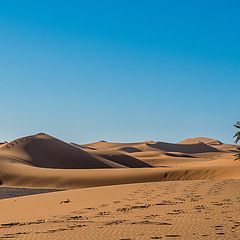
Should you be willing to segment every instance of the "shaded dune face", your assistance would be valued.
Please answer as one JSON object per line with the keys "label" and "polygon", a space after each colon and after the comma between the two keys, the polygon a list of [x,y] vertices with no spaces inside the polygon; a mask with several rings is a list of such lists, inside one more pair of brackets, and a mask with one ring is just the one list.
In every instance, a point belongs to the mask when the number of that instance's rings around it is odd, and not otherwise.
{"label": "shaded dune face", "polygon": [[168,152],[172,152],[191,153],[197,153],[214,152],[218,152],[219,150],[213,147],[201,142],[202,143],[190,144],[175,144],[162,142],[158,142],[153,144],[147,144],[151,147],[154,148]]}
{"label": "shaded dune face", "polygon": [[99,156],[117,163],[120,164],[121,164],[130,168],[137,168],[152,167],[151,165],[131,156],[121,153],[108,153],[110,154],[104,153],[98,153],[100,154],[96,154]]}
{"label": "shaded dune face", "polygon": [[92,154],[90,154],[80,149],[77,149],[63,142],[56,140],[36,139],[25,146],[25,150],[31,158],[31,163],[35,166],[41,167],[56,168],[95,168],[93,167],[100,168],[109,168],[110,166],[102,161]]}
{"label": "shaded dune face", "polygon": [[[72,145],[76,147],[95,154],[95,155],[111,161],[125,166],[131,168],[133,168],[152,167],[152,166],[132,156],[128,155],[128,153],[140,152],[142,151],[138,149],[133,147],[125,147],[115,148],[116,144],[113,145],[113,148],[104,148],[96,149],[96,148],[79,145],[80,144],[71,143]],[[112,144],[108,144],[110,145],[112,146]],[[105,143],[107,144],[108,143],[104,142]]]}
{"label": "shaded dune face", "polygon": [[121,151],[123,151],[128,153],[141,152],[141,150],[135,147],[123,147],[118,149]]}
{"label": "shaded dune face", "polygon": [[191,158],[196,158],[194,156],[186,154],[180,153],[174,152],[176,153],[166,152],[165,154],[166,156],[175,157]]}
{"label": "shaded dune face", "polygon": [[101,168],[124,167],[122,166],[106,160],[102,158],[91,153],[86,152],[71,145],[50,136],[45,134],[37,134],[29,137],[18,139],[14,141],[9,143],[2,148],[1,149],[6,156],[10,156],[14,159],[18,159],[25,163],[36,167],[49,168],[71,169],[86,168]]}

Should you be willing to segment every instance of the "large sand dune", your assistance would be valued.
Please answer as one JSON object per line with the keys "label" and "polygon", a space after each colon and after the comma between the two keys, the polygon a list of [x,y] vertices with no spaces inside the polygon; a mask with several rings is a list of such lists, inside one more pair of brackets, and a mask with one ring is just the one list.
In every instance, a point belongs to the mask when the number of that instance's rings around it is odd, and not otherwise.
{"label": "large sand dune", "polygon": [[69,144],[46,134],[41,133],[34,135],[20,138],[11,142],[0,145],[0,183],[4,186],[35,187],[38,188],[73,188],[99,186],[118,184],[180,180],[215,179],[236,178],[240,178],[240,166],[239,161],[235,161],[235,156],[237,145],[232,145],[224,144],[217,140],[205,138],[188,139],[177,144],[151,141],[132,143],[114,143],[103,141],[83,145],[74,143]]}
{"label": "large sand dune", "polygon": [[93,168],[102,168],[121,167],[125,167],[97,156],[93,153],[89,153],[81,149],[75,147],[69,144],[59,140],[46,134],[39,133],[35,135],[17,139],[13,141],[6,144],[0,148],[0,153],[8,159],[37,167],[48,168],[74,169]]}

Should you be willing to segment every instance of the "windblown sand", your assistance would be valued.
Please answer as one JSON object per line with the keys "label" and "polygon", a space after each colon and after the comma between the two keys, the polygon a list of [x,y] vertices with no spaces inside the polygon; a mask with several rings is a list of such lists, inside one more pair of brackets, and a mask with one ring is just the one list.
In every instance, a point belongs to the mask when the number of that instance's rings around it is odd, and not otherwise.
{"label": "windblown sand", "polygon": [[[37,134],[6,143],[0,144],[0,196],[13,198],[0,200],[0,239],[126,239],[239,239],[240,233],[240,161],[236,161],[235,156],[238,145],[225,144],[215,139],[203,138],[188,139],[176,144],[150,141],[137,143],[111,143],[103,141],[84,145],[73,143],[69,144],[45,134]],[[54,190],[67,189],[63,191],[43,193]],[[15,196],[37,194],[32,196]]]}
{"label": "windblown sand", "polygon": [[180,181],[135,184],[70,190],[61,192],[9,199],[0,201],[0,234],[0,238],[33,239],[152,239],[239,239],[240,231],[240,180],[216,180],[212,181],[204,180]]}

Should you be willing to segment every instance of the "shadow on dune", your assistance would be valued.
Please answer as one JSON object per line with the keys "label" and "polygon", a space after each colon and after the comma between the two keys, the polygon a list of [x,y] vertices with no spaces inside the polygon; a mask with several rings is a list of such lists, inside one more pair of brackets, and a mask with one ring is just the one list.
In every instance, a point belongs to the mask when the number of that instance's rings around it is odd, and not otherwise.
{"label": "shadow on dune", "polygon": [[165,155],[168,156],[175,157],[190,158],[195,158],[195,157],[190,155],[178,153],[174,154],[176,153],[170,153],[166,152]]}
{"label": "shadow on dune", "polygon": [[203,143],[191,144],[177,144],[161,142],[158,142],[153,144],[147,143],[148,146],[161,150],[169,152],[173,152],[190,153],[197,153],[214,152],[219,152],[219,150],[215,148]]}
{"label": "shadow on dune", "polygon": [[98,154],[98,156],[100,156],[106,159],[110,160],[119,164],[121,164],[130,168],[141,168],[148,167],[146,168],[152,167],[152,166],[131,156],[123,154]]}
{"label": "shadow on dune", "polygon": [[121,151],[123,151],[128,153],[141,152],[143,152],[139,149],[134,147],[123,147],[118,149]]}
{"label": "shadow on dune", "polygon": [[34,166],[46,168],[74,169],[78,169],[101,168],[109,168],[113,167],[106,162],[102,159],[94,155],[89,153],[82,150],[55,138],[50,137],[46,139],[42,138],[34,138],[24,146],[24,149],[30,157],[29,162]]}

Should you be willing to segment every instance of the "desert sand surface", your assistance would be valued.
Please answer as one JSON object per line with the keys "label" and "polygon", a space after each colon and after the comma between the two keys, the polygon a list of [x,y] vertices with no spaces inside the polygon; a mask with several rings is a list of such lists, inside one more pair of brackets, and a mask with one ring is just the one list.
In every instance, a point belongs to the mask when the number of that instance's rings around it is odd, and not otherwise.
{"label": "desert sand surface", "polygon": [[63,191],[59,192],[0,200],[0,239],[102,239],[199,239],[239,239],[240,231],[240,181],[236,179],[226,179],[224,180],[206,180],[172,181],[153,183],[143,183],[113,186],[98,187]]}
{"label": "desert sand surface", "polygon": [[0,144],[0,239],[126,239],[238,239],[240,222],[240,163],[235,156],[240,145],[226,144],[219,140],[203,137],[186,139],[176,143],[149,141],[126,143],[117,143],[101,141],[88,144],[72,143],[67,143],[47,134],[40,133]]}

